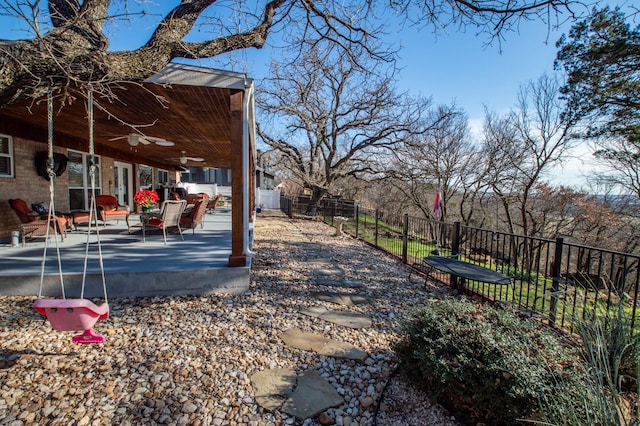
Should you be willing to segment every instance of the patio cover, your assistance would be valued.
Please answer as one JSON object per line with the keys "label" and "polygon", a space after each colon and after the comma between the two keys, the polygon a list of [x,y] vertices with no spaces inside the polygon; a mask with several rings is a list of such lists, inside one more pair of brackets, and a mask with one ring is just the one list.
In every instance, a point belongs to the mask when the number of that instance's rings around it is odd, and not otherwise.
{"label": "patio cover", "polygon": [[[253,209],[255,143],[254,88],[253,80],[242,74],[174,63],[170,63],[167,67],[143,82],[122,82],[111,85],[109,93],[95,93],[94,136],[96,154],[111,157],[118,161],[141,164],[172,170],[180,165],[179,159],[184,151],[188,157],[202,157],[204,162],[187,162],[186,166],[202,166],[232,169],[232,197],[233,201],[232,226],[232,254],[229,261],[229,266],[246,266],[249,212]],[[85,95],[71,88],[70,92],[76,99],[63,105],[56,103],[54,115],[54,145],[88,152],[88,127]],[[0,132],[44,143],[47,139],[47,120],[46,99],[16,103],[0,109]],[[174,146],[162,146],[154,144],[140,144],[135,148],[130,147],[125,136],[133,132],[174,142]]]}

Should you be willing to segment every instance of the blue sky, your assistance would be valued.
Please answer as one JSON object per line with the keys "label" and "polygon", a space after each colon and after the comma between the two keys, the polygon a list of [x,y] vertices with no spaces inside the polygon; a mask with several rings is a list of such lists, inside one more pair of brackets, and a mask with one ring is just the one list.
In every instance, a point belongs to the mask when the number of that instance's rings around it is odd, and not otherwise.
{"label": "blue sky", "polygon": [[[405,26],[400,33],[397,28],[391,28],[389,39],[402,48],[400,52],[398,88],[403,91],[432,98],[437,104],[454,102],[468,114],[471,128],[476,132],[480,131],[485,108],[502,114],[515,105],[519,86],[537,78],[544,73],[551,73],[556,52],[555,44],[563,32],[568,32],[570,23],[557,30],[549,31],[543,22],[525,22],[519,26],[519,32],[507,33],[501,44],[486,45],[488,39],[486,35],[475,35],[472,30],[465,33],[454,30],[436,35],[428,28],[420,30]],[[270,48],[259,51],[255,49],[234,53],[234,71],[246,72],[257,81],[267,75],[270,58]],[[115,50],[135,48],[146,41],[153,26],[137,19],[135,24],[122,24],[113,31],[111,48]],[[575,185],[581,185],[580,168],[585,168],[580,161],[572,160],[563,171],[564,183],[570,182]],[[0,38],[19,38],[23,35],[16,30],[17,22],[0,17]],[[223,67],[215,61],[206,60],[199,63],[206,66]],[[587,159],[584,150],[578,154]],[[167,8],[166,3],[162,7]]]}

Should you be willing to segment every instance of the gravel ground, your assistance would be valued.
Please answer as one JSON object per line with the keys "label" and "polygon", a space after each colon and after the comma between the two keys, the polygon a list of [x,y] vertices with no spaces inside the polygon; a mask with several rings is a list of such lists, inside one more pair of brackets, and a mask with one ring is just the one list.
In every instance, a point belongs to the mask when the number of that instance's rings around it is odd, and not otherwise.
{"label": "gravel ground", "polygon": [[[392,349],[402,320],[414,307],[447,294],[447,289],[435,286],[423,290],[421,282],[410,283],[408,269],[399,262],[350,237],[333,237],[334,229],[317,221],[293,221],[276,214],[267,213],[257,219],[254,247],[256,256],[253,262],[250,290],[241,296],[221,295],[190,297],[110,299],[111,315],[108,321],[96,324],[96,331],[107,334],[105,345],[72,345],[70,333],[56,332],[31,308],[34,298],[0,296],[0,425],[46,424],[102,425],[106,424],[227,425],[333,424],[344,425],[458,425],[451,415],[393,374],[397,365]],[[345,399],[344,405],[327,410],[315,419],[298,420],[278,411],[270,412],[257,405],[249,376],[266,368],[290,368],[299,373],[311,369],[319,370]],[[336,305],[314,299],[313,292],[332,290],[318,285],[313,280],[318,258],[344,269],[346,277],[362,283],[363,288],[342,290],[367,296],[369,302],[348,308],[371,317],[373,326],[366,329],[349,329],[298,313],[301,309],[312,306],[341,309]],[[331,358],[285,346],[278,335],[293,327],[353,344],[368,352],[369,357],[364,364]]]}

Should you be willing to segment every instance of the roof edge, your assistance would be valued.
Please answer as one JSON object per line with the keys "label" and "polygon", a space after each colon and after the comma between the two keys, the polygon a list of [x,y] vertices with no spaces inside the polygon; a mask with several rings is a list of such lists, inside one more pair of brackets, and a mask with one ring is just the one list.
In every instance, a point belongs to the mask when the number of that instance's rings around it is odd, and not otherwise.
{"label": "roof edge", "polygon": [[232,89],[244,90],[253,84],[253,80],[248,78],[245,73],[238,73],[234,72],[171,62],[164,68],[156,74],[145,80],[145,82],[160,84],[174,84],[198,86]]}

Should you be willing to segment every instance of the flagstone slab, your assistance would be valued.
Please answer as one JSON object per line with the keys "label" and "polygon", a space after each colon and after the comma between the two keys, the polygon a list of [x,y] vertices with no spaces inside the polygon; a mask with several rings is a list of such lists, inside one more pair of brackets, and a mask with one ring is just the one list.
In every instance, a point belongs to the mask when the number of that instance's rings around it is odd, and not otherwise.
{"label": "flagstone slab", "polygon": [[372,322],[370,318],[362,314],[345,311],[330,311],[323,314],[319,317],[326,321],[330,322],[347,327],[359,329],[362,328],[367,328],[372,326]]}
{"label": "flagstone slab", "polygon": [[280,408],[285,401],[292,395],[297,384],[297,377],[294,370],[283,368],[276,368],[259,371],[250,377],[251,383],[255,390],[255,397],[258,404],[266,409],[271,411]]}
{"label": "flagstone slab", "polygon": [[319,317],[324,314],[328,312],[329,312],[329,310],[321,306],[312,306],[301,310],[300,313],[301,313],[308,316],[315,317]]}
{"label": "flagstone slab", "polygon": [[349,343],[329,339],[321,335],[313,333],[308,333],[296,328],[292,328],[282,333],[281,337],[285,344],[291,347],[304,350],[312,350],[316,352],[320,355],[343,359],[348,359],[363,362],[368,356],[366,352]]}
{"label": "flagstone slab", "polygon": [[368,356],[367,352],[364,351],[349,343],[334,340],[330,340],[320,348],[317,352],[320,355],[327,356],[335,358],[352,360],[360,362],[364,362]]}
{"label": "flagstone slab", "polygon": [[328,310],[322,307],[310,307],[300,311],[301,313],[310,316],[319,318],[332,323],[352,328],[366,328],[371,327],[372,323],[371,319],[365,315],[348,311],[336,311]]}
{"label": "flagstone slab", "polygon": [[282,333],[281,337],[286,345],[299,349],[317,351],[330,341],[330,339],[318,334],[308,333],[296,328],[292,328]]}
{"label": "flagstone slab", "polygon": [[304,373],[298,377],[298,384],[293,393],[285,402],[280,410],[301,420],[314,417],[328,409],[343,404],[344,400],[337,392],[333,386],[315,370],[311,370]]}
{"label": "flagstone slab", "polygon": [[365,303],[369,300],[367,297],[357,294],[346,293],[342,292],[316,292],[311,295],[319,300],[333,303],[345,306],[352,306]]}
{"label": "flagstone slab", "polygon": [[321,267],[317,268],[312,272],[317,276],[342,276],[346,273],[343,269],[336,267],[332,267],[331,265],[327,265],[327,267]]}

